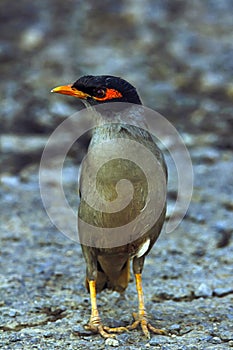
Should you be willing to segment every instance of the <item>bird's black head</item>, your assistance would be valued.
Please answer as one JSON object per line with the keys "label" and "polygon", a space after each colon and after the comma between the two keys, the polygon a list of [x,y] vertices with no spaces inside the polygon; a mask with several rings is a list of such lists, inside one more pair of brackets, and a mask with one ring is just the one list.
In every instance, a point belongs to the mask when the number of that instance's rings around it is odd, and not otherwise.
{"label": "bird's black head", "polygon": [[94,105],[111,102],[126,102],[136,104],[142,104],[136,90],[132,85],[123,79],[119,77],[111,76],[107,75],[97,76],[88,75],[80,78],[74,83],[70,85],[62,86],[53,89],[52,92],[55,92],[63,94],[71,95],[87,101],[89,104]]}

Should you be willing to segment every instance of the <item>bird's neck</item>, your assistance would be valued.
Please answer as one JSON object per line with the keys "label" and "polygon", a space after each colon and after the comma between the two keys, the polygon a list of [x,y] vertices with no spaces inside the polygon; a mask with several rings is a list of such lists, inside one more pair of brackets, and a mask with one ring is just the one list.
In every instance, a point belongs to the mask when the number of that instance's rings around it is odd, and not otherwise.
{"label": "bird's neck", "polygon": [[89,112],[94,125],[95,126],[101,126],[104,124],[109,124],[109,128],[112,123],[133,125],[142,128],[147,128],[146,121],[144,114],[144,109],[142,105],[138,105],[129,103],[125,103],[119,102],[121,103],[111,103],[103,104],[95,106],[89,106],[88,109]]}

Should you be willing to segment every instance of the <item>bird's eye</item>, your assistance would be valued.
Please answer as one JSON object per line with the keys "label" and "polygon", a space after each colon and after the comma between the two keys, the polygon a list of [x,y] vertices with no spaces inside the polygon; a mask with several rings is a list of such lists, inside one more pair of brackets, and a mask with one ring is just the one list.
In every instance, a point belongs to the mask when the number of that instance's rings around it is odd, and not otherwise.
{"label": "bird's eye", "polygon": [[99,89],[94,89],[93,94],[94,92],[94,96],[98,98],[103,98],[104,97],[106,93],[105,89],[97,88]]}

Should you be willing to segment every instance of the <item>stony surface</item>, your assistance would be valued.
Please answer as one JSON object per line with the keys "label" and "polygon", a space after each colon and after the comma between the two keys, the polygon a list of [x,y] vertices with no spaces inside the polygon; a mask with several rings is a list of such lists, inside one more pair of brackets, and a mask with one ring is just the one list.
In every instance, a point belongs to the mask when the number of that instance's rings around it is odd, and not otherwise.
{"label": "stony surface", "polygon": [[[0,349],[8,349],[122,349],[205,350],[233,348],[233,295],[232,190],[233,182],[232,143],[233,119],[232,96],[232,3],[226,0],[190,1],[175,0],[141,2],[128,0],[115,2],[107,1],[86,3],[77,1],[43,0],[36,2],[25,0],[12,3],[2,0],[0,4],[1,20],[0,58],[1,64],[1,151],[0,276]],[[139,330],[118,335],[116,339],[106,341],[99,336],[88,333],[83,327],[88,320],[90,312],[89,297],[84,287],[85,266],[79,245],[65,237],[52,225],[42,205],[38,180],[38,170],[42,149],[51,132],[68,116],[81,107],[74,99],[48,95],[53,86],[74,80],[83,73],[94,74],[108,73],[123,76],[137,86],[146,105],[157,110],[164,115],[178,128],[190,151],[194,169],[194,190],[191,205],[181,225],[171,234],[163,233],[146,261],[143,277],[148,315],[152,323],[169,331],[170,336],[152,336],[150,340],[144,338]],[[131,314],[138,307],[133,276],[124,298],[115,293],[103,292],[97,297],[103,321],[110,326],[126,325],[133,321]],[[65,193],[74,209],[77,205],[76,184],[78,165],[85,149],[86,137],[79,146],[74,146],[67,159],[63,174]],[[169,207],[174,204],[175,183],[171,172],[169,182]]]}
{"label": "stony surface", "polygon": [[[117,342],[105,341],[98,336],[92,336],[82,327],[88,320],[90,309],[88,295],[84,287],[84,267],[80,247],[57,231],[52,225],[46,215],[41,202],[38,185],[37,168],[32,167],[27,169],[27,180],[22,181],[19,176],[2,177],[2,194],[4,205],[1,211],[1,250],[0,329],[1,335],[0,344],[3,349],[60,349],[71,348],[96,349],[111,345],[131,349],[141,348],[192,349],[224,349],[233,339],[232,323],[233,319],[233,285],[232,266],[233,246],[231,241],[224,241],[225,233],[230,230],[232,210],[227,209],[231,202],[231,195],[227,187],[231,184],[224,179],[225,194],[217,170],[228,166],[229,173],[233,171],[233,166],[229,159],[229,151],[225,152],[220,151],[218,162],[208,165],[204,174],[199,174],[199,164],[194,164],[196,182],[193,200],[186,218],[175,232],[162,235],[146,261],[143,277],[147,308],[149,312],[149,317],[156,326],[164,328],[170,332],[170,336],[154,336],[148,341],[144,339],[139,330],[117,336]],[[138,306],[133,279],[123,299],[116,293],[102,292],[98,299],[102,316],[105,323],[114,326],[131,322],[131,313]],[[76,171],[66,182],[67,196],[75,202],[74,188]],[[219,190],[223,197],[219,200]]]}

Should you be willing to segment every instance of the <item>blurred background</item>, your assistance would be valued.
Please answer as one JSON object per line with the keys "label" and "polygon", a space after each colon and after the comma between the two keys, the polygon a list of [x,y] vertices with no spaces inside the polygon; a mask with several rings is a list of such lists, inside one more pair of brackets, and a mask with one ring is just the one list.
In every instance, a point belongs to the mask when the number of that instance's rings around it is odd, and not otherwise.
{"label": "blurred background", "polygon": [[[41,136],[49,135],[62,120],[78,108],[78,102],[72,98],[56,97],[50,95],[51,88],[64,83],[73,82],[83,74],[107,74],[121,76],[136,86],[146,106],[156,110],[168,118],[179,130],[193,134],[212,133],[217,147],[228,148],[232,146],[232,131],[233,127],[232,110],[233,85],[232,78],[233,65],[232,2],[227,0],[187,1],[178,0],[136,1],[130,0],[113,2],[42,0],[38,2],[23,0],[9,6],[6,0],[0,2],[1,30],[0,50],[1,72],[0,90],[1,94],[1,134],[5,134],[2,140],[3,153],[1,157],[4,172],[18,172],[21,166],[37,160],[43,144]],[[18,154],[16,163],[12,164],[11,159],[14,153]]]}
{"label": "blurred background", "polygon": [[[156,301],[171,300],[174,309],[165,308],[162,314],[167,316],[166,323],[172,325],[180,312],[180,324],[194,307],[186,302],[183,312],[174,301],[189,300],[221,296],[221,305],[214,299],[212,314],[223,307],[221,320],[226,323],[219,334],[211,334],[212,321],[198,315],[190,316],[191,328],[195,330],[195,319],[199,319],[210,338],[221,337],[228,323],[229,302],[223,296],[232,294],[232,244],[231,240],[233,201],[232,196],[233,100],[233,2],[226,0],[144,0],[94,1],[64,0],[16,1],[0,0],[0,121],[1,215],[0,220],[1,228],[0,265],[3,290],[0,294],[0,316],[2,308],[5,319],[0,324],[0,329],[7,332],[0,345],[11,344],[14,335],[1,325],[12,321],[16,322],[16,331],[29,320],[33,324],[38,313],[46,320],[52,317],[47,306],[58,307],[62,302],[67,308],[80,309],[76,314],[71,309],[67,322],[72,322],[72,317],[80,317],[79,323],[88,317],[84,312],[87,307],[86,294],[83,284],[84,271],[80,248],[58,233],[47,217],[41,202],[38,183],[38,168],[42,152],[49,135],[63,120],[83,107],[76,99],[64,96],[53,95],[49,92],[55,86],[73,82],[85,74],[99,75],[106,74],[121,76],[133,84],[137,89],[145,105],[161,113],[178,129],[190,152],[193,161],[195,181],[192,204],[180,228],[171,236],[162,236],[159,242],[160,247],[147,263],[157,262],[145,275],[148,299]],[[76,205],[77,201],[76,185],[77,167],[84,153],[86,145],[84,141],[69,156],[63,174],[69,200]],[[164,287],[163,292],[158,287],[152,274],[157,265],[156,275]],[[27,303],[23,304],[19,297],[22,286],[27,289],[27,295],[22,294]],[[176,198],[175,188],[170,187],[169,194],[169,203]],[[24,341],[23,349],[31,348],[30,337]],[[114,310],[114,297],[112,302],[108,299],[109,310]],[[224,341],[230,341],[232,335],[227,334]],[[193,342],[197,341],[196,335],[192,333]],[[190,341],[184,337],[184,345]],[[165,293],[167,285],[169,292]]]}

